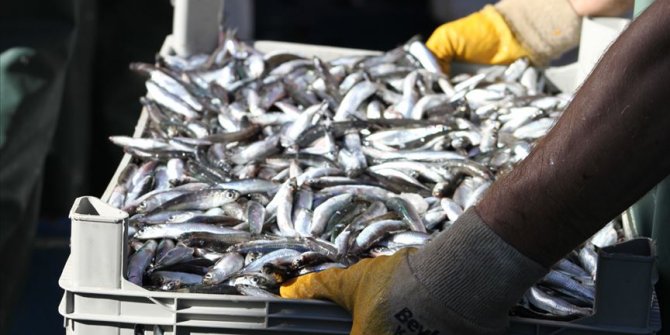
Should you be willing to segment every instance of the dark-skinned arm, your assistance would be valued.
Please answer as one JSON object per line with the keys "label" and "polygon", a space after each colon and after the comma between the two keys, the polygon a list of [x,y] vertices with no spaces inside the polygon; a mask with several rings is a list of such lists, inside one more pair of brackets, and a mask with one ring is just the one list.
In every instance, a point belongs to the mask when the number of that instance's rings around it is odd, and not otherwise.
{"label": "dark-skinned arm", "polygon": [[515,170],[495,184],[477,208],[482,219],[494,231],[524,254],[546,266],[550,265],[593,234],[609,220],[619,214],[670,173],[670,1],[658,0],[628,28],[612,46],[580,89],[562,117],[532,153]]}

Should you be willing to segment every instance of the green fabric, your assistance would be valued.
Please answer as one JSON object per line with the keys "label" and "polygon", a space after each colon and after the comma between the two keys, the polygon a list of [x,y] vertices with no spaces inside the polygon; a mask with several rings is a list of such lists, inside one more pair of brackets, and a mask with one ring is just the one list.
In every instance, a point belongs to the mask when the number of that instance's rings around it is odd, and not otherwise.
{"label": "green fabric", "polygon": [[67,69],[71,58],[75,23],[75,0],[10,0],[0,2],[0,135],[2,143],[0,147],[0,254],[6,255],[0,275],[0,335],[8,329],[14,305],[22,291],[30,262],[30,254],[39,211],[45,160],[51,146],[58,121],[62,103]]}
{"label": "green fabric", "polygon": [[635,1],[634,10],[634,17],[636,17],[640,15],[648,6],[652,4],[654,0],[637,0]]}
{"label": "green fabric", "polygon": [[7,134],[6,133],[12,117],[18,109],[22,99],[21,98],[31,93],[36,91],[46,83],[44,78],[37,77],[30,74],[20,75],[15,75],[12,71],[14,67],[13,65],[22,63],[35,56],[35,51],[31,49],[18,47],[10,49],[0,54],[0,148],[4,145]]}

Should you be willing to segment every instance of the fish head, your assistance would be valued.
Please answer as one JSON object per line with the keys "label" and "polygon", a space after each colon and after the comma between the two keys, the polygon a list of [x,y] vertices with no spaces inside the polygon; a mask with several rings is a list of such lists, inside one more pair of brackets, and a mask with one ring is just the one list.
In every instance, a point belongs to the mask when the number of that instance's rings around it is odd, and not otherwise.
{"label": "fish head", "polygon": [[240,196],[240,194],[238,191],[232,190],[226,190],[224,193],[224,198],[232,202],[232,201],[236,201]]}
{"label": "fish head", "polygon": [[244,265],[246,266],[247,265],[262,256],[262,254],[258,252],[249,252],[245,257]]}
{"label": "fish head", "polygon": [[257,287],[261,287],[266,286],[266,285],[268,282],[266,278],[261,276],[249,276],[248,279],[253,285]]}
{"label": "fish head", "polygon": [[165,291],[172,291],[177,289],[181,287],[181,282],[178,280],[174,280],[176,281],[171,281],[167,282],[162,285],[161,284],[160,290]]}
{"label": "fish head", "polygon": [[136,208],[136,212],[140,213],[144,213],[148,207],[148,203],[146,201],[142,201]]}
{"label": "fish head", "polygon": [[223,281],[223,277],[218,275],[217,272],[209,271],[211,272],[206,273],[204,277],[203,278],[203,284],[208,285],[214,285],[219,283]]}

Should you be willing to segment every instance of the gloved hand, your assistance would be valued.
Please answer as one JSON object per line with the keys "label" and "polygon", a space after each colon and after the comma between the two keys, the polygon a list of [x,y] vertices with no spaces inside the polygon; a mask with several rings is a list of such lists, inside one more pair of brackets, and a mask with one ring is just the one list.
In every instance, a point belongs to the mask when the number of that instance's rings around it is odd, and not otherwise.
{"label": "gloved hand", "polygon": [[280,289],[281,296],[286,298],[325,299],[333,301],[351,312],[353,319],[351,334],[450,334],[502,334],[506,325],[508,310],[520,297],[527,288],[544,275],[546,270],[514,249],[486,226],[474,210],[467,210],[446,233],[441,234],[421,250],[404,249],[393,255],[362,260],[346,269],[332,269],[299,277],[284,284]]}
{"label": "gloved hand", "polygon": [[325,299],[333,301],[351,312],[354,319],[351,334],[390,334],[397,333],[396,328],[409,327],[409,320],[413,319],[413,328],[420,329],[419,334],[432,334],[436,329],[433,321],[428,318],[419,318],[406,311],[408,307],[402,306],[396,298],[400,297],[406,292],[405,283],[397,274],[401,272],[407,272],[406,255],[417,250],[408,248],[402,250],[391,256],[383,256],[375,258],[364,259],[346,269],[332,269],[299,277],[283,285],[280,290],[281,296],[287,298]]}
{"label": "gloved hand", "polygon": [[458,20],[441,25],[434,31],[426,43],[426,45],[438,58],[445,73],[449,71],[450,63],[454,60],[472,63],[485,64],[508,64],[521,57],[529,57],[530,53],[517,40],[502,15],[492,6],[488,5],[480,11]]}

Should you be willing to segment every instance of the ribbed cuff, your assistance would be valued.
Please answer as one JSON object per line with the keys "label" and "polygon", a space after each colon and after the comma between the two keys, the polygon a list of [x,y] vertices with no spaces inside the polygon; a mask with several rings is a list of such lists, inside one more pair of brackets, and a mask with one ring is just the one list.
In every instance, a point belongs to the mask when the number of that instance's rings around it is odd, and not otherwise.
{"label": "ribbed cuff", "polygon": [[521,45],[531,53],[531,60],[538,65],[545,65],[552,59],[577,46],[579,42],[581,23],[581,18],[574,10],[567,0],[501,0],[494,6],[503,17]]}
{"label": "ribbed cuff", "polygon": [[421,250],[407,255],[407,267],[401,266],[395,277],[405,290],[410,289],[412,293],[403,297],[405,306],[414,306],[417,315],[433,316],[442,318],[444,323],[437,328],[449,329],[449,334],[498,334],[506,328],[508,310],[515,304],[529,287],[545,275],[548,270],[525,256],[502,239],[485,224],[472,207],[462,215],[447,232],[441,234]]}

